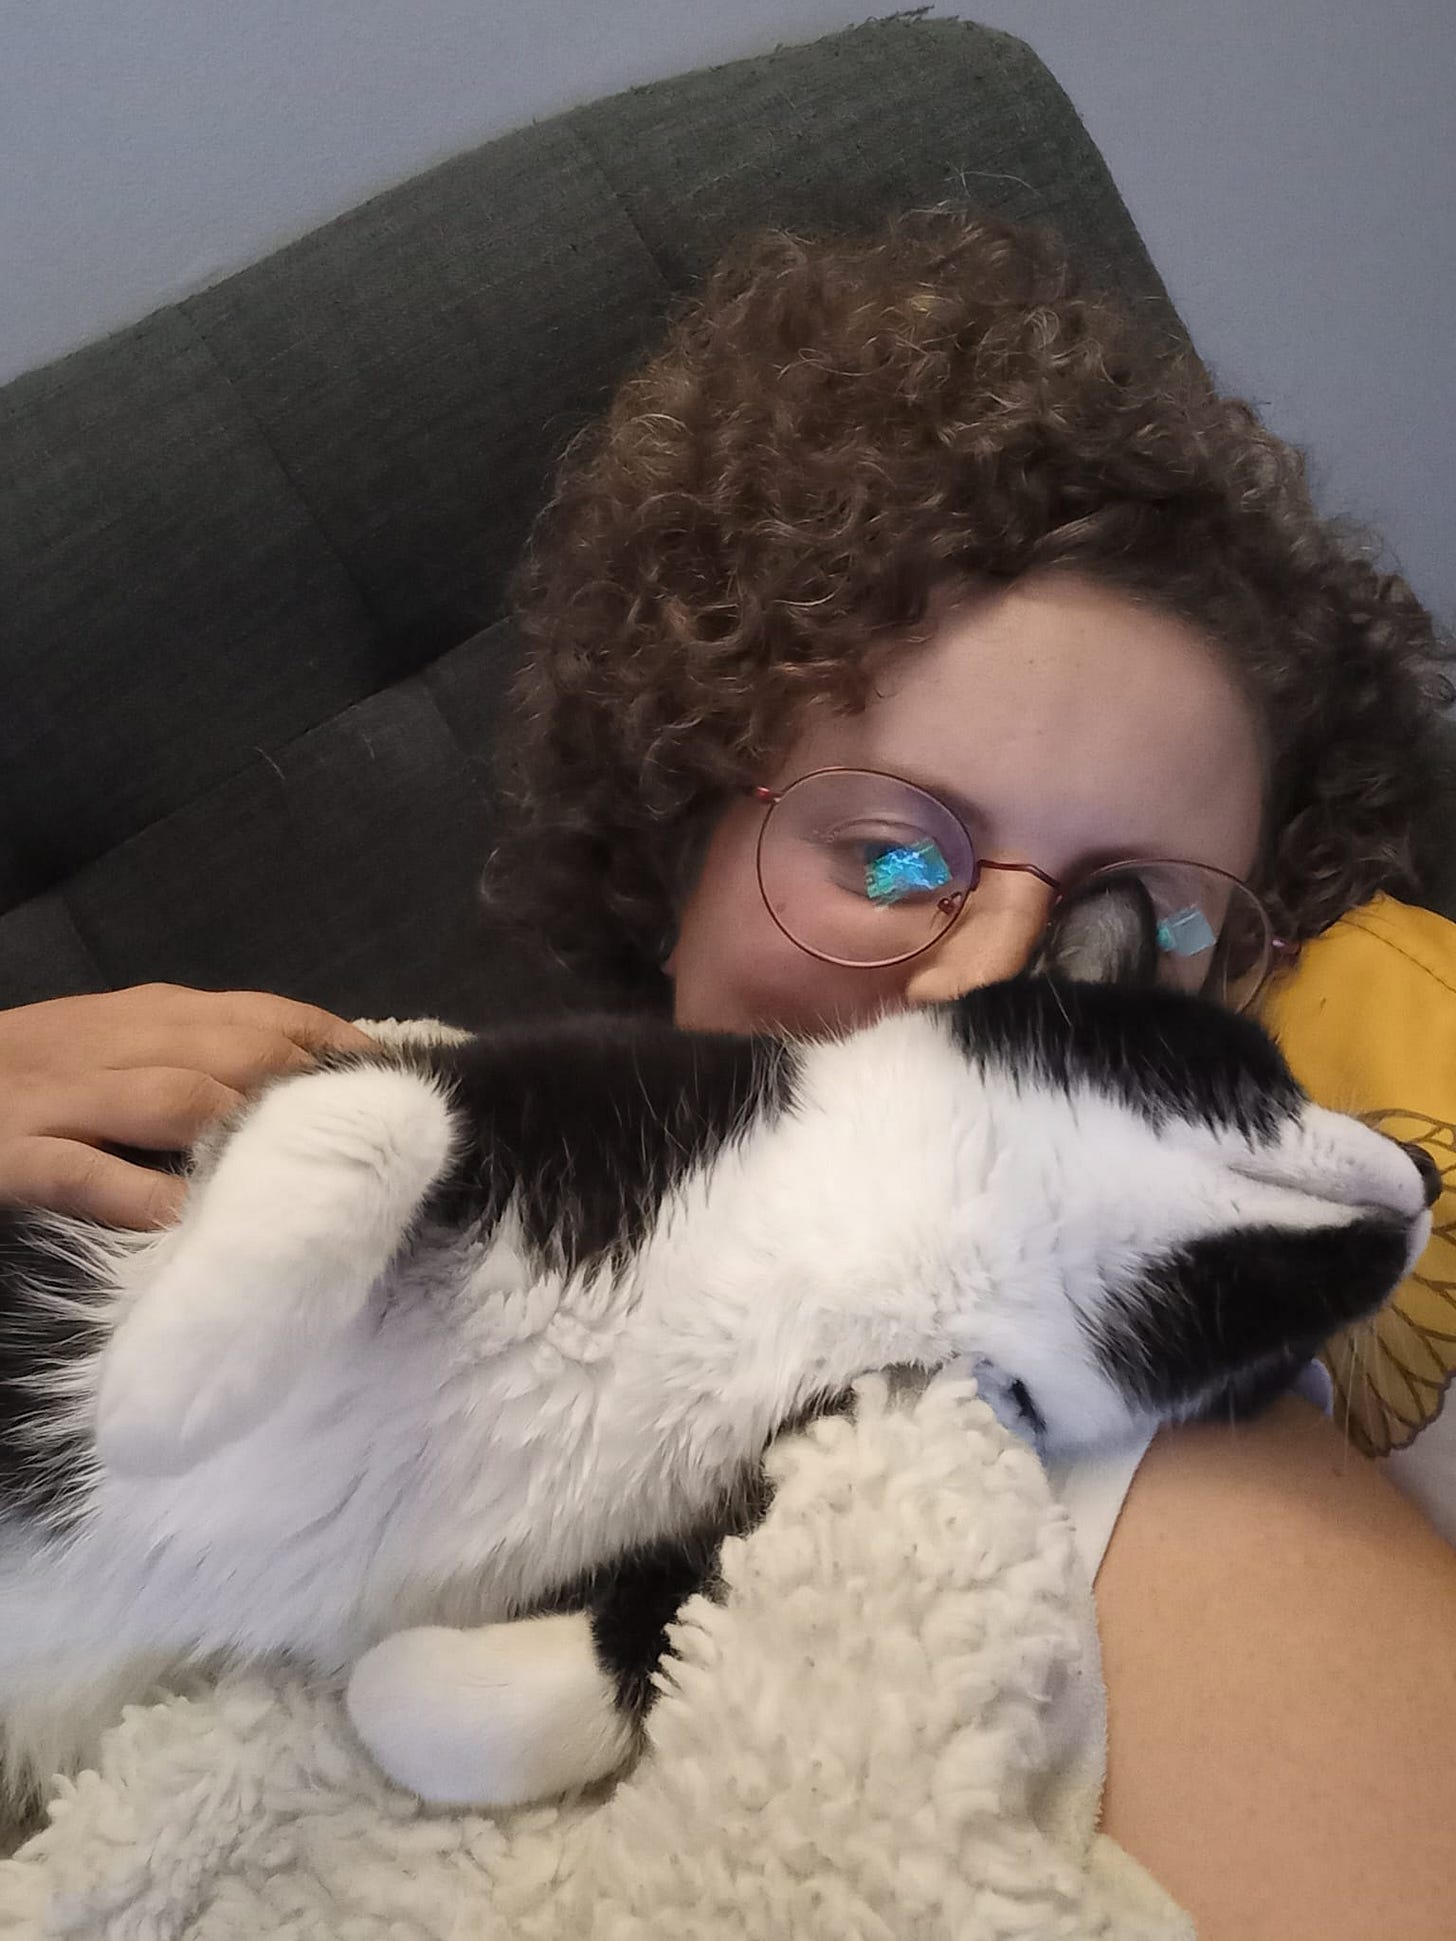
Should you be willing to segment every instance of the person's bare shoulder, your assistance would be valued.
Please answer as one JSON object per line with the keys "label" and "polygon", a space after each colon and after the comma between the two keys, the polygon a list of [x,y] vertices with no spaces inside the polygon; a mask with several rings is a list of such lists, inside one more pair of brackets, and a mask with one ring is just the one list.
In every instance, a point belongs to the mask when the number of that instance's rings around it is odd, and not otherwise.
{"label": "person's bare shoulder", "polygon": [[1194,1915],[1201,1941],[1335,1941],[1398,1933],[1407,1941],[1451,1934],[1456,1885],[1456,1553],[1365,1459],[1307,1404],[1289,1399],[1256,1425],[1171,1430],[1157,1437],[1137,1476],[1096,1582],[1109,1706],[1109,1773],[1102,1825]]}

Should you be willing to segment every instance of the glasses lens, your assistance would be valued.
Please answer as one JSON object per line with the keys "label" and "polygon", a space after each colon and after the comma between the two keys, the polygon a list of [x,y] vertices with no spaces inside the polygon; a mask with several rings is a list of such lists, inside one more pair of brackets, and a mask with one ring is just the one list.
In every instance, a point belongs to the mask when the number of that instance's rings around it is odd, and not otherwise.
{"label": "glasses lens", "polygon": [[1111,887],[1136,885],[1153,925],[1152,954],[1158,984],[1203,995],[1236,1011],[1250,1005],[1265,980],[1271,959],[1271,925],[1261,902],[1239,879],[1211,867],[1181,862],[1148,861],[1120,864],[1094,874],[1076,887],[1064,902],[1072,907],[1086,899],[1103,898]]}
{"label": "glasses lens", "polygon": [[975,864],[966,831],[946,807],[911,784],[867,771],[827,770],[800,779],[783,792],[766,817],[758,844],[759,878],[765,901],[776,922],[799,946],[828,961],[865,967],[895,963],[920,953],[951,925],[969,889]]}

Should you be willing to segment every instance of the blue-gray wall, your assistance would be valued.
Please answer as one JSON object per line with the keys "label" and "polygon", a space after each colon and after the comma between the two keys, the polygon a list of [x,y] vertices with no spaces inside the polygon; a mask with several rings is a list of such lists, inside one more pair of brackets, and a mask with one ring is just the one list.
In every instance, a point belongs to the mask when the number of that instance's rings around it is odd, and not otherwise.
{"label": "blue-gray wall", "polygon": [[[1456,447],[1456,156],[1451,103],[1456,74],[1455,0],[986,0],[934,8],[1003,27],[1029,40],[1063,83],[1104,152],[1195,339],[1224,382],[1254,398],[1274,427],[1309,450],[1322,503],[1383,530],[1394,559],[1448,622],[1456,621],[1451,454]],[[830,31],[893,6],[853,0],[399,0],[14,0],[0,25],[0,377],[28,368],[256,257],[386,185],[489,135],[623,86]]]}

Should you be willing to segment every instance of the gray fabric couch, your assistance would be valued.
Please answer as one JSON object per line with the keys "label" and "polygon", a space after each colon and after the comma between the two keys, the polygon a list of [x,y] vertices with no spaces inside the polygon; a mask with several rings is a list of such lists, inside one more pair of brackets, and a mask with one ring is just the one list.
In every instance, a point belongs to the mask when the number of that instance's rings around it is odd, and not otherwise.
{"label": "gray fabric couch", "polygon": [[576,998],[563,976],[488,924],[474,889],[492,835],[491,751],[514,658],[503,587],[558,450],[659,332],[667,307],[740,231],[765,223],[854,229],[896,209],[963,194],[1011,217],[1053,219],[1099,277],[1181,329],[1101,159],[1047,70],[1019,41],[963,23],[897,18],[596,103],[490,143],[389,192],[216,286],[0,390],[0,1005],[151,980],[275,990],[351,1014],[440,1014],[471,1024]]}

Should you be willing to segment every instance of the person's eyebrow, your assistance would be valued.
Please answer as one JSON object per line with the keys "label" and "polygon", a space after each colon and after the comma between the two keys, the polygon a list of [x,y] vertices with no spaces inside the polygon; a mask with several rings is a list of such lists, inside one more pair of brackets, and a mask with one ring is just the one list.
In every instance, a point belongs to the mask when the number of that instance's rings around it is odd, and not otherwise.
{"label": "person's eyebrow", "polygon": [[981,847],[981,836],[990,831],[993,823],[983,804],[963,795],[955,788],[924,777],[914,770],[898,769],[887,769],[883,772],[896,775],[938,801],[961,821],[977,847]]}

